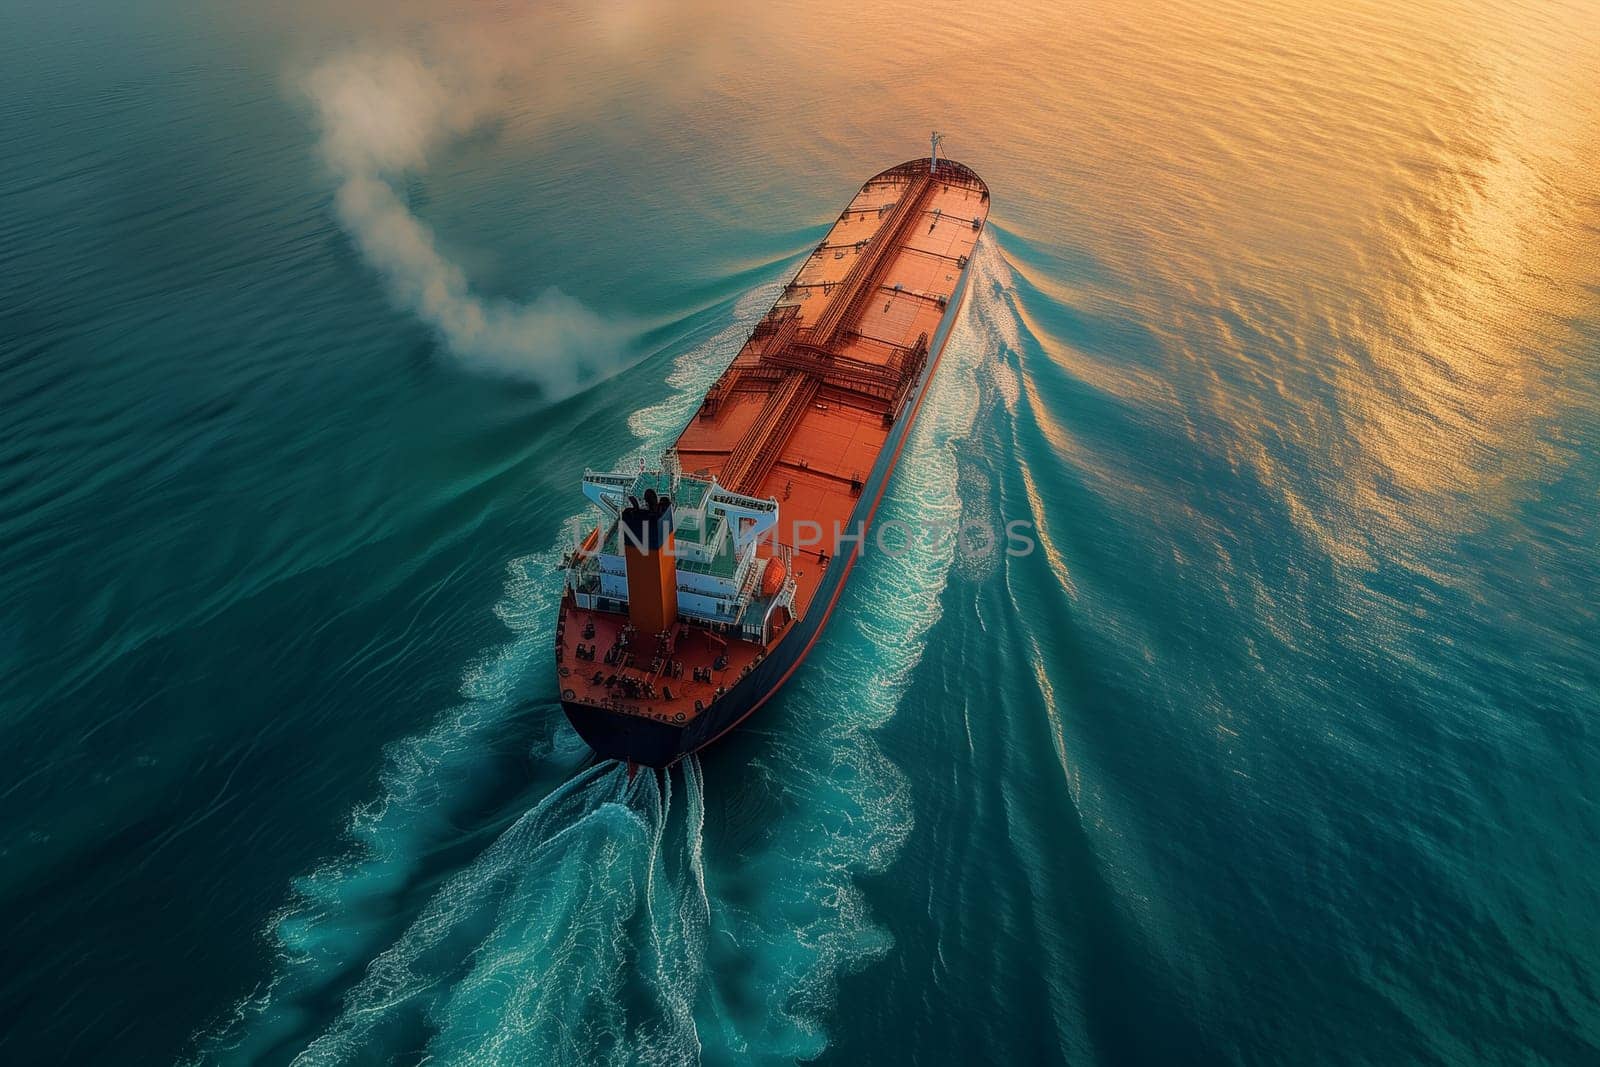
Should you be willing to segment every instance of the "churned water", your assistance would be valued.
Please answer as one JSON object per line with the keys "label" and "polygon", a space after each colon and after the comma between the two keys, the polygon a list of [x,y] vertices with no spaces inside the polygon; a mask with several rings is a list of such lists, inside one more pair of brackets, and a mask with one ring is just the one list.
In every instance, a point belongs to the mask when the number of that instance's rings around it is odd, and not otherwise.
{"label": "churned water", "polygon": [[[374,3],[64,5],[11,0],[0,43],[0,565],[0,889],[5,918],[0,1058],[9,1063],[1449,1062],[1600,1061],[1600,639],[1600,6],[1570,3],[980,5],[657,6]],[[865,559],[808,665],[746,729],[660,780],[593,763],[560,716],[549,654],[560,556],[580,529],[582,469],[636,462],[664,445],[861,179],[921,152],[932,127],[995,194],[967,307],[879,517],[914,523],[1031,523],[1036,551],[1019,557],[941,541]]]}

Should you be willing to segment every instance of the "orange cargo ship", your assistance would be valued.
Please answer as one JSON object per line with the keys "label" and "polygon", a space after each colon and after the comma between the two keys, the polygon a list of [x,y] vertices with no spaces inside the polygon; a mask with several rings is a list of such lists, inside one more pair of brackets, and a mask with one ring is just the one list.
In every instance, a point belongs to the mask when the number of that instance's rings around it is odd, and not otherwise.
{"label": "orange cargo ship", "polygon": [[583,488],[603,518],[568,559],[555,648],[563,708],[578,733],[599,756],[660,768],[717,740],[768,701],[807,655],[837,603],[917,414],[962,303],[970,260],[989,211],[989,190],[971,169],[939,156],[936,134],[931,155],[887,170],[866,181],[707,394],[700,409],[653,470],[585,474]]}

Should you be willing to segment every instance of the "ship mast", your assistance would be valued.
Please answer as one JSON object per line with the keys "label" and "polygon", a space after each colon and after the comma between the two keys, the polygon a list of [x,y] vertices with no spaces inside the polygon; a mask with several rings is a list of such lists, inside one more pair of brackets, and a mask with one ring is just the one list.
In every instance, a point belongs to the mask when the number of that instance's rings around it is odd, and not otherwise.
{"label": "ship mast", "polygon": [[930,134],[930,175],[936,171],[937,163],[937,155],[939,146],[944,139],[942,135],[935,131]]}

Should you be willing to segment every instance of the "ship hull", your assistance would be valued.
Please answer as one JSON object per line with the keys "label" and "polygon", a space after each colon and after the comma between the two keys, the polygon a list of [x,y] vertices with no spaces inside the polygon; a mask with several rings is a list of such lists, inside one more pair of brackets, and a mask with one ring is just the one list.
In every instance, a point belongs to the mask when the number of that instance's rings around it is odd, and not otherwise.
{"label": "ship hull", "polygon": [[930,347],[932,354],[901,411],[864,485],[845,529],[863,534],[863,539],[852,541],[849,554],[839,553],[830,560],[811,609],[773,647],[767,656],[706,711],[684,726],[563,700],[564,711],[577,733],[600,758],[616,759],[650,767],[665,767],[709,745],[743,722],[777,693],[809,654],[840,598],[880,504],[942,360],[944,349],[965,304],[972,265],[965,266]]}

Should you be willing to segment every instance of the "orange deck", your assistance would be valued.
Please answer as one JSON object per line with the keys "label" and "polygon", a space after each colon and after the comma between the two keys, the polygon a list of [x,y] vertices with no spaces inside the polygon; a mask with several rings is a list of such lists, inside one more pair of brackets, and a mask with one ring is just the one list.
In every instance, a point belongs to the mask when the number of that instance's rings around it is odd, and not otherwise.
{"label": "orange deck", "polygon": [[[906,391],[924,364],[988,213],[988,193],[982,182],[962,165],[943,160],[932,175],[925,158],[885,171],[862,186],[712,389],[675,444],[684,473],[715,477],[730,490],[779,501],[778,541],[794,548],[795,605],[798,618],[808,613],[827,560],[835,555],[835,531],[844,529],[906,397]],[[715,638],[693,624],[679,623],[668,651],[636,634],[628,641],[633,671],[645,679],[618,685],[613,664],[574,658],[576,645],[611,649],[626,617],[564,605],[557,653],[572,700],[679,721],[692,716],[696,698],[708,706],[720,687],[729,686],[766,650],[756,643]],[[692,682],[693,673],[726,659],[706,684]]]}
{"label": "orange deck", "polygon": [[[984,187],[941,183],[936,179],[900,241],[880,251],[881,269],[857,318],[827,346],[832,354],[873,367],[885,367],[894,352],[912,347],[920,336],[933,338],[956,287],[965,258],[972,254],[989,206]],[[870,471],[889,432],[884,399],[838,384],[823,384],[789,433],[770,471],[740,491],[780,500],[780,541],[792,545],[808,538],[807,520],[818,524],[825,542],[805,553],[815,562],[818,548],[831,548],[835,526],[844,527],[859,496],[851,487]],[[799,338],[843,295],[840,284],[861,256],[870,254],[872,240],[916,180],[908,164],[869,180],[858,192],[779,298],[768,318],[794,307]],[[776,384],[740,372],[761,363],[763,340],[754,336],[743,347],[724,378],[736,378],[730,394],[714,413],[701,412],[681,433],[676,447],[685,472],[721,475],[729,457],[758,416]],[[803,614],[820,574],[820,568],[797,561],[798,604]]]}

